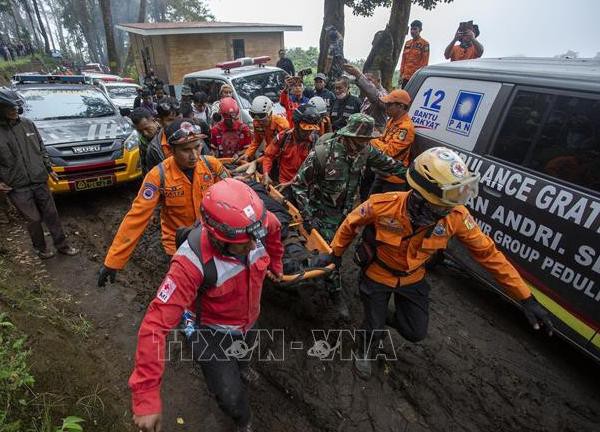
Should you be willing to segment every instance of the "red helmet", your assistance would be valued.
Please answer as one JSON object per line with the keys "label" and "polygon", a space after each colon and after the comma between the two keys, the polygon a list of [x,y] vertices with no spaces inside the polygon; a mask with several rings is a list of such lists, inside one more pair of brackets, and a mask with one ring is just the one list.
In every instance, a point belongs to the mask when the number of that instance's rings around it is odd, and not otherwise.
{"label": "red helmet", "polygon": [[246,184],[236,179],[226,178],[211,186],[206,192],[203,198],[200,209],[205,228],[217,239],[227,243],[243,243],[256,239],[260,239],[266,235],[265,223],[266,217],[266,209],[263,202],[256,193]]}
{"label": "red helmet", "polygon": [[227,97],[220,100],[220,114],[225,118],[237,118],[239,114],[239,107],[237,103],[232,97]]}

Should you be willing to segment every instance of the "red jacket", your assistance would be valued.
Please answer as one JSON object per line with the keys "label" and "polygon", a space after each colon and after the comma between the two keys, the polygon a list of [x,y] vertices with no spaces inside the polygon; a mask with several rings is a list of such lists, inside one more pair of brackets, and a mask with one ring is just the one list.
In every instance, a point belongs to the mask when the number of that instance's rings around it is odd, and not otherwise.
{"label": "red jacket", "polygon": [[304,96],[299,97],[292,95],[290,95],[287,90],[283,89],[280,94],[280,104],[285,108],[286,112],[286,117],[288,121],[290,128],[294,128],[293,115],[294,111],[301,105],[309,102],[309,99]]}
{"label": "red jacket", "polygon": [[285,183],[291,181],[306,158],[312,146],[312,141],[309,139],[306,141],[298,143],[293,129],[278,134],[277,138],[270,143],[265,149],[263,156],[263,172],[269,174],[272,168],[274,160],[279,158],[279,183]]}
{"label": "red jacket", "polygon": [[[139,329],[134,371],[129,380],[132,396],[133,412],[137,415],[147,415],[161,412],[160,386],[164,367],[164,357],[167,333],[177,326],[185,309],[195,310],[197,290],[203,281],[202,265],[186,241],[177,251],[172,260],[169,270],[160,287],[156,297],[150,304]],[[251,328],[258,318],[260,311],[260,301],[263,283],[268,268],[277,275],[283,272],[282,258],[284,249],[280,238],[280,223],[272,213],[268,212],[266,226],[268,233],[265,239],[248,255],[248,265],[244,265],[236,258],[219,255],[209,242],[206,231],[202,231],[201,244],[202,257],[205,262],[214,259],[217,272],[217,282],[215,287],[210,287],[201,299],[201,324],[210,325],[219,324],[245,331]]]}
{"label": "red jacket", "polygon": [[251,133],[249,127],[244,123],[238,120],[234,121],[232,130],[227,128],[223,120],[214,125],[211,129],[211,146],[217,158],[225,158],[234,157],[236,153],[246,148],[251,142]]}

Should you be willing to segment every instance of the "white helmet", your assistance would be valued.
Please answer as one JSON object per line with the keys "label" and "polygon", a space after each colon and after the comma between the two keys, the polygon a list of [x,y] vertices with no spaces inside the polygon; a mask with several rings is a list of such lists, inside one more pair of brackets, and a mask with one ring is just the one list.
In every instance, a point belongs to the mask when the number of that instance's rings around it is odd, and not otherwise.
{"label": "white helmet", "polygon": [[271,100],[267,97],[262,95],[254,98],[251,105],[250,110],[250,114],[259,114],[270,115],[273,108],[273,104]]}
{"label": "white helmet", "polygon": [[314,96],[309,100],[308,104],[311,105],[316,108],[317,111],[319,115],[323,115],[328,113],[328,110],[327,105],[325,101],[322,97],[318,96]]}

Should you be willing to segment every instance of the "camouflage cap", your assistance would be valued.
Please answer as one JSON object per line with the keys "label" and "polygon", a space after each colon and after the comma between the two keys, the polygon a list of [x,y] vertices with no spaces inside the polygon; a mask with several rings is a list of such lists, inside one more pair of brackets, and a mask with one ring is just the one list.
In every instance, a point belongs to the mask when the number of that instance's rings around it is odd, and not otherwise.
{"label": "camouflage cap", "polygon": [[377,131],[374,130],[374,119],[368,115],[360,113],[355,113],[350,116],[346,126],[337,131],[337,135],[352,137],[370,138],[374,138],[380,135]]}

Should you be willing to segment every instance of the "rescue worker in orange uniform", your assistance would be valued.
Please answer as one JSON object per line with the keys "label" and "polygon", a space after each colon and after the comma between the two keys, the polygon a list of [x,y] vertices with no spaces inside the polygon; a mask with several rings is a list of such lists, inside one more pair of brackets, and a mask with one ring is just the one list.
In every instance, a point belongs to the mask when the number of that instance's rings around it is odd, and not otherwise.
{"label": "rescue worker in orange uniform", "polygon": [[294,115],[296,127],[281,133],[277,137],[265,150],[263,158],[263,183],[266,185],[272,183],[271,175],[274,162],[278,159],[279,165],[278,183],[282,184],[289,183],[295,176],[298,170],[306,158],[319,137],[321,118],[313,105],[303,105],[296,110]]}
{"label": "rescue worker in orange uniform", "polygon": [[489,237],[482,232],[464,205],[468,199],[477,195],[480,174],[471,174],[458,154],[444,147],[436,147],[426,151],[416,158],[409,168],[407,178],[413,190],[408,192],[392,192],[374,195],[349,214],[338,230],[331,244],[334,264],[339,265],[344,251],[352,242],[358,229],[365,226],[371,233],[356,250],[355,259],[362,268],[359,290],[365,313],[363,326],[365,331],[363,342],[358,347],[354,368],[361,378],[370,378],[372,361],[377,355],[374,349],[381,342],[390,296],[394,294],[395,310],[392,324],[405,339],[416,343],[427,335],[429,315],[429,287],[425,279],[425,264],[439,250],[446,248],[450,239],[454,236],[467,247],[474,259],[493,275],[497,282],[503,286],[511,297],[520,302],[531,325],[538,330],[543,325],[550,335],[553,328],[547,312],[537,303],[526,283]]}
{"label": "rescue worker in orange uniform", "polygon": [[255,97],[249,111],[253,121],[253,138],[251,143],[246,150],[240,161],[250,161],[254,159],[257,151],[263,142],[265,150],[270,145],[278,134],[289,129],[289,123],[286,118],[278,115],[273,115],[273,102],[267,97],[262,95]]}
{"label": "rescue worker in orange uniform", "polygon": [[176,252],[175,233],[177,228],[190,226],[200,217],[199,210],[204,193],[211,185],[224,178],[228,177],[228,173],[216,158],[209,156],[201,156],[200,151],[203,136],[199,127],[183,120],[178,120],[170,125],[165,132],[169,135],[169,141],[173,155],[155,167],[147,174],[130,210],[125,216],[117,232],[99,273],[98,285],[103,287],[108,280],[114,282],[117,271],[124,268],[150,220],[157,206],[161,205],[160,215],[163,246],[167,255],[171,256]]}
{"label": "rescue worker in orange uniform", "polygon": [[424,39],[420,36],[422,29],[422,22],[418,20],[414,20],[410,25],[410,32],[412,39],[408,40],[405,44],[402,56],[398,88],[404,88],[414,73],[419,69],[428,65],[430,49],[429,42]]}
{"label": "rescue worker in orange uniform", "polygon": [[454,38],[446,48],[444,54],[445,58],[451,61],[459,61],[463,60],[476,59],[481,57],[484,51],[483,45],[476,39],[480,33],[477,25],[473,25],[472,21],[469,22],[461,23],[457,32],[456,33]]}
{"label": "rescue worker in orange uniform", "polygon": [[[383,134],[379,137],[372,140],[370,144],[377,148],[387,155],[397,160],[402,161],[405,167],[408,167],[411,147],[415,137],[415,130],[414,125],[408,113],[408,111],[411,101],[410,95],[404,90],[396,89],[386,96],[381,97],[380,101],[385,104],[386,113],[389,117]],[[385,177],[377,176],[370,191],[371,194],[408,189],[405,180],[396,176],[391,176]]]}

